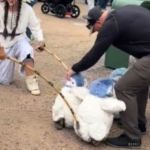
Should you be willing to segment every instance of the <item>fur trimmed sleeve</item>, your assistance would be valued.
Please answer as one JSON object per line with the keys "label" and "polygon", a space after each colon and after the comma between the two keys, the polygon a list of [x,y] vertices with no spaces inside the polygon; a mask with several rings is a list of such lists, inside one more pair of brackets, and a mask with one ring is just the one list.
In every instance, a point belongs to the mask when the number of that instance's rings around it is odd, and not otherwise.
{"label": "fur trimmed sleeve", "polygon": [[3,20],[4,12],[4,6],[3,2],[0,2],[0,32],[3,32],[4,28]]}
{"label": "fur trimmed sleeve", "polygon": [[42,31],[40,25],[39,19],[37,18],[33,9],[31,9],[33,8],[29,6],[29,21],[28,25],[31,30],[32,33],[35,39],[35,40],[39,41],[43,41],[44,40]]}

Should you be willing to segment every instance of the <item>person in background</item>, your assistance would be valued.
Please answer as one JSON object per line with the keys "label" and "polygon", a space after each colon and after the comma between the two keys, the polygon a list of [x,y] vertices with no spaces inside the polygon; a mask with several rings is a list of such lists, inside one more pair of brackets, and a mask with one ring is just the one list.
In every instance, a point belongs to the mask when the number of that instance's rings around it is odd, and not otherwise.
{"label": "person in background", "polygon": [[97,5],[99,5],[102,9],[106,9],[106,8],[108,4],[111,5],[113,0],[97,0]]}
{"label": "person in background", "polygon": [[[14,57],[25,64],[31,67],[34,67],[34,54],[33,49],[29,43],[26,36],[26,28],[29,26],[34,36],[36,41],[37,41],[37,49],[38,47],[41,51],[43,50],[45,45],[44,42],[43,34],[38,20],[32,8],[21,0],[6,0],[0,3],[0,58],[0,84],[9,85],[13,80],[14,72],[14,68],[15,64],[6,58],[8,57],[6,56]],[[20,71],[27,76],[25,82],[26,80],[27,89],[34,95],[38,95],[40,94],[40,90],[38,84],[37,79],[33,71],[29,69],[25,66],[23,66]]]}
{"label": "person in background", "polygon": [[89,11],[91,9],[94,8],[95,4],[95,0],[87,0],[88,8]]}
{"label": "person in background", "polygon": [[[90,29],[91,33],[98,32],[96,40],[93,46],[85,55],[81,60],[73,65],[66,73],[66,78],[69,80],[72,75],[86,70],[93,66],[101,57],[107,50],[110,45],[112,45],[129,54],[137,58],[138,58],[134,65],[121,77],[114,87],[117,98],[125,102],[127,108],[125,112],[120,112],[120,117],[122,125],[124,132],[120,135],[116,137],[108,138],[105,142],[110,145],[116,147],[137,148],[141,146],[141,137],[146,131],[146,126],[147,120],[145,115],[147,102],[148,98],[148,88],[150,84],[150,11],[147,9],[140,6],[128,5],[112,11],[104,10],[97,7],[93,8],[88,12],[87,21],[87,28]],[[116,57],[112,59],[117,59]]]}

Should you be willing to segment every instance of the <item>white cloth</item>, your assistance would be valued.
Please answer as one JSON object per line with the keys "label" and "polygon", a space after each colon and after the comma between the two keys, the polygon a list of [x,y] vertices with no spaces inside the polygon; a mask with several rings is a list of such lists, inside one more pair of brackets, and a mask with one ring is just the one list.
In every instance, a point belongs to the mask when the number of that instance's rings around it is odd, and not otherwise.
{"label": "white cloth", "polygon": [[88,89],[84,87],[77,87],[71,91],[73,95],[79,99],[80,99],[81,102],[75,112],[79,123],[80,128],[77,127],[75,123],[74,126],[74,128],[77,135],[83,140],[87,142],[91,142],[91,140],[93,140],[97,142],[99,142],[106,138],[109,133],[110,130],[113,122],[114,114],[120,112],[120,111],[124,111],[126,110],[126,106],[124,102],[115,98],[111,97],[107,97],[103,98],[90,94]]}
{"label": "white cloth", "polygon": [[[22,39],[17,41],[12,47],[5,49],[5,53],[9,56],[14,57],[20,61],[22,61],[26,58],[29,53],[32,59],[33,57],[34,59],[33,49],[29,43],[26,38],[24,38]],[[0,60],[0,84],[9,85],[13,80],[15,64],[11,61],[6,59],[4,60]]]}
{"label": "white cloth", "polygon": [[[10,36],[5,39],[2,34],[0,34],[0,44],[5,48],[7,48],[13,46],[18,40],[23,39],[26,35],[26,28],[29,27],[32,33],[35,40],[39,41],[43,41],[43,35],[41,30],[39,21],[36,16],[32,8],[27,4],[23,2],[22,5],[21,9],[19,23],[16,31],[16,35],[17,33],[21,33],[21,34],[17,36],[12,40]],[[16,24],[16,20],[17,14],[18,13],[14,12],[13,13],[9,11],[8,15],[7,26],[8,33],[12,33],[13,30]],[[3,32],[4,28],[4,2],[1,2],[0,5],[0,33],[4,33]]]}

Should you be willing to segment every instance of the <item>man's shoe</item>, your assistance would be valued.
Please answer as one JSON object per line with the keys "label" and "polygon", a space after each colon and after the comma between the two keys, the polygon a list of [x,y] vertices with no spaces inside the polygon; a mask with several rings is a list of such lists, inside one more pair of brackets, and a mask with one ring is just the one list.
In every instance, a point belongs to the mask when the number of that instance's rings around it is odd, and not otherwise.
{"label": "man's shoe", "polygon": [[146,124],[143,122],[139,120],[138,123],[138,127],[142,134],[145,134],[146,132]]}
{"label": "man's shoe", "polygon": [[30,75],[32,76],[27,76],[26,79],[26,84],[27,88],[31,93],[33,95],[40,95],[40,92],[37,79],[36,75]]}
{"label": "man's shoe", "polygon": [[110,138],[106,139],[105,143],[111,146],[121,148],[137,148],[141,146],[141,139],[132,139],[125,134],[122,134],[118,137],[114,138]]}
{"label": "man's shoe", "polygon": [[[138,128],[141,132],[141,133],[143,136],[146,132],[146,124],[143,122],[139,120],[138,123]],[[121,129],[123,126],[120,119],[116,118],[118,119],[114,119],[114,120]]]}

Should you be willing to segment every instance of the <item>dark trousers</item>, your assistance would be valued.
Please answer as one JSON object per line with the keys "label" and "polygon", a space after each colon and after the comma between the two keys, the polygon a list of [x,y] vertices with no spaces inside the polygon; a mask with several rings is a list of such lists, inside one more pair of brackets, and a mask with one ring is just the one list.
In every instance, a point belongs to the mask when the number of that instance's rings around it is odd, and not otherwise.
{"label": "dark trousers", "polygon": [[146,110],[146,106],[148,98],[148,88],[150,84],[150,55],[137,60],[137,61],[118,82],[115,86],[115,90],[117,98],[124,101],[126,105],[127,108],[125,112],[121,112],[120,115],[123,126],[126,134],[130,137],[134,139],[138,139],[141,138],[141,134],[138,128],[138,121],[141,121],[146,124],[146,118],[145,114]]}

